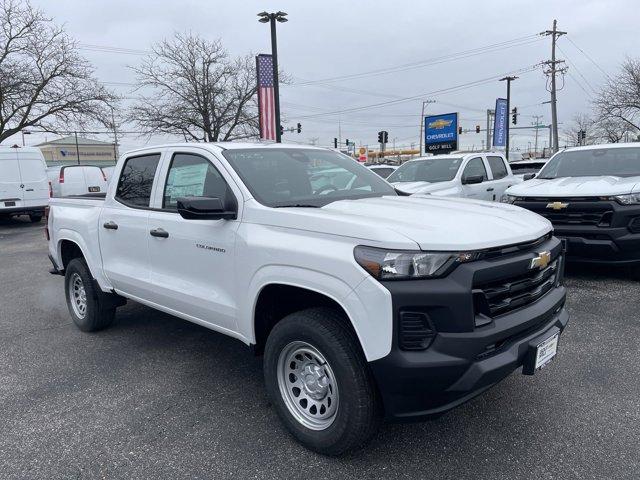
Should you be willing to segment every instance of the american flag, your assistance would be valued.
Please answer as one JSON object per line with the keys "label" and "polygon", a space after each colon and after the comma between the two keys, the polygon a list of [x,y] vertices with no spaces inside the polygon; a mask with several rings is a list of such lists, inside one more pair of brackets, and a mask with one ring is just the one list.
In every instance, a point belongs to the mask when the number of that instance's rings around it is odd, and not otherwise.
{"label": "american flag", "polygon": [[276,140],[275,104],[274,87],[273,64],[272,55],[261,54],[256,57],[258,89],[259,116],[260,136],[261,139],[272,140]]}

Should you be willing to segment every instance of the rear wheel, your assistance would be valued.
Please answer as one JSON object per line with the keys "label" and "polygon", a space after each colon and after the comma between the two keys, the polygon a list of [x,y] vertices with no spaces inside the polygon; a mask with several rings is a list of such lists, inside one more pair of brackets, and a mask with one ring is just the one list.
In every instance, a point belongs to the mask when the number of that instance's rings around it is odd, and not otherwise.
{"label": "rear wheel", "polygon": [[29,214],[30,221],[33,223],[37,223],[41,221],[42,217],[42,215],[40,214],[31,214],[30,216]]}
{"label": "rear wheel", "polygon": [[293,313],[282,320],[272,329],[265,346],[264,369],[267,392],[284,424],[297,440],[310,449],[328,455],[339,455],[362,446],[376,431],[381,418],[381,405],[374,382],[355,335],[345,324],[342,315],[333,309],[315,308]]}
{"label": "rear wheel", "polygon": [[112,322],[115,315],[115,307],[109,296],[95,287],[92,276],[83,258],[73,258],[67,266],[65,273],[65,291],[68,308],[74,322],[79,329],[86,332],[101,330],[109,326]]}

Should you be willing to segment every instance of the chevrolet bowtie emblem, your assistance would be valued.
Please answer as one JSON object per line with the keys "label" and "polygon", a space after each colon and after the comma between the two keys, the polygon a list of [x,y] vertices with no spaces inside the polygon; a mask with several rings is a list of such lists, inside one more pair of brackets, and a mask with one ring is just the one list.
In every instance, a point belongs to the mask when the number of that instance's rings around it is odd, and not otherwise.
{"label": "chevrolet bowtie emblem", "polygon": [[538,253],[538,256],[532,259],[530,265],[530,269],[536,269],[534,268],[543,269],[550,263],[551,259],[551,253],[548,251]]}
{"label": "chevrolet bowtie emblem", "polygon": [[546,208],[555,210],[559,210],[567,208],[569,204],[557,201],[553,202],[546,205]]}

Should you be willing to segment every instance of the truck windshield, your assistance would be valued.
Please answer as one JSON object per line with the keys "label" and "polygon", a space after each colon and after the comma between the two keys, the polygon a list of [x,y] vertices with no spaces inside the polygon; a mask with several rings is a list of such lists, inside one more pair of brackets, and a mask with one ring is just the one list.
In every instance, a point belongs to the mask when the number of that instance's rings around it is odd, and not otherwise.
{"label": "truck windshield", "polygon": [[405,163],[386,179],[390,182],[413,182],[417,181],[428,182],[441,182],[453,180],[462,162],[462,158],[458,157],[452,157],[444,159],[434,159],[416,160]]}
{"label": "truck windshield", "polygon": [[608,176],[626,177],[633,176],[640,176],[640,147],[610,148],[602,148],[561,152],[554,156],[540,172],[537,179],[551,179],[563,177]]}
{"label": "truck windshield", "polygon": [[295,148],[252,148],[248,149],[230,149],[222,152],[226,159],[238,174],[257,201],[269,207],[321,207],[337,200],[376,197],[387,195],[396,196],[395,190],[380,177],[352,159],[341,154],[326,150]]}

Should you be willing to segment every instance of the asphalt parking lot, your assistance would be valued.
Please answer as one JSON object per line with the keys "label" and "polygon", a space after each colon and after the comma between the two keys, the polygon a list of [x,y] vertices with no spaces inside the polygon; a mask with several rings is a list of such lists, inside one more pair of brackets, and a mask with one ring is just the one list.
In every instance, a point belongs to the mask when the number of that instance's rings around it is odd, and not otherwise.
{"label": "asphalt parking lot", "polygon": [[0,221],[0,478],[444,478],[463,479],[640,478],[640,283],[613,269],[570,269],[567,280],[570,323],[561,341],[558,359],[533,378],[516,373],[482,396],[436,420],[418,424],[384,425],[376,438],[364,450],[339,459],[322,457],[305,450],[287,435],[265,398],[260,361],[240,342],[132,302],[118,311],[114,326],[96,334],[82,333],[72,325],[64,299],[62,278],[50,275],[42,226],[20,219]]}

